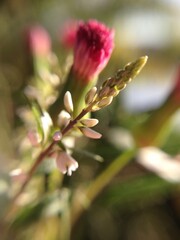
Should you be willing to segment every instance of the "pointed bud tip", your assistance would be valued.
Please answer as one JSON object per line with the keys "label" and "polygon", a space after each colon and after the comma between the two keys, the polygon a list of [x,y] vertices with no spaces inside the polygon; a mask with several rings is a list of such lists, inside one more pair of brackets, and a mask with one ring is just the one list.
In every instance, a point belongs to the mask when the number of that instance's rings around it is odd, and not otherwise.
{"label": "pointed bud tip", "polygon": [[139,63],[144,66],[146,63],[148,59],[148,56],[146,55],[139,58]]}
{"label": "pointed bud tip", "polygon": [[140,57],[136,62],[136,66],[137,64],[138,71],[141,71],[143,67],[144,67],[147,62],[148,58],[148,56],[144,56]]}

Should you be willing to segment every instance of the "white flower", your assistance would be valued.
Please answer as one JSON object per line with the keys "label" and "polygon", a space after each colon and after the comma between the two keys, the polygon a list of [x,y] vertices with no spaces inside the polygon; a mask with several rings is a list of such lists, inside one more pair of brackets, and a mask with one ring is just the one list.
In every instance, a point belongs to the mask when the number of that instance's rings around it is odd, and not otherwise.
{"label": "white flower", "polygon": [[65,152],[60,152],[57,157],[56,160],[56,162],[57,166],[62,173],[65,174],[67,173],[68,176],[71,176],[72,175],[72,171],[75,171],[78,167],[78,162],[68,154]]}

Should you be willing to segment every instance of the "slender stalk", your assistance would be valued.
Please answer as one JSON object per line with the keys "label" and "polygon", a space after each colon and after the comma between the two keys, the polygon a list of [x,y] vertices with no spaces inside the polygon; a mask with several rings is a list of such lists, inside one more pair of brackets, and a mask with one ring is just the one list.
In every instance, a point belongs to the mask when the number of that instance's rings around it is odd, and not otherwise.
{"label": "slender stalk", "polygon": [[119,156],[98,176],[94,180],[85,190],[82,197],[82,194],[78,195],[74,198],[71,215],[72,217],[72,226],[74,227],[80,217],[84,211],[85,210],[90,206],[93,201],[100,193],[110,182],[129,162],[133,157],[135,155],[136,151],[137,150],[133,149],[126,152]]}
{"label": "slender stalk", "polygon": [[[47,155],[51,152],[53,147],[56,143],[56,141],[53,141],[44,151],[40,153],[36,160],[30,169],[27,175],[27,177],[25,181],[23,183],[19,190],[14,197],[12,201],[13,202],[17,201],[16,200],[21,194],[23,192],[30,181],[34,173],[37,168]],[[72,129],[77,122],[78,121],[85,115],[87,114],[87,110],[85,109],[83,109],[79,115],[74,119],[62,130],[62,136],[63,136]]]}
{"label": "slender stalk", "polygon": [[39,165],[43,160],[45,156],[47,156],[51,151],[56,142],[54,140],[44,151],[40,153],[40,154],[34,163],[31,167],[27,175],[27,177],[25,181],[23,183],[19,190],[14,197],[12,201],[15,202],[16,200],[21,194],[25,189],[30,180],[31,180],[32,176]]}

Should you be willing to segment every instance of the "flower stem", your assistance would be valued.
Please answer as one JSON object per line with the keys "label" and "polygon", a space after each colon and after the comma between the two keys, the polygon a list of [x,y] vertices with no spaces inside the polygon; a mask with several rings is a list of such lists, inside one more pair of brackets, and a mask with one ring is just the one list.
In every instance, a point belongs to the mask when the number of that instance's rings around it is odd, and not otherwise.
{"label": "flower stem", "polygon": [[[16,200],[21,194],[23,192],[30,181],[35,171],[40,164],[43,160],[51,151],[53,147],[56,143],[56,141],[52,141],[52,143],[42,152],[40,154],[37,158],[33,165],[31,167],[27,175],[27,177],[25,181],[23,183],[19,190],[16,194],[12,200],[12,202],[15,202]],[[79,120],[85,115],[87,114],[87,110],[85,109],[83,109],[80,114],[67,125],[62,131],[62,136],[64,136],[67,132],[71,130],[77,122]]]}
{"label": "flower stem", "polygon": [[136,149],[133,149],[126,152],[119,156],[96,178],[92,182],[85,190],[82,197],[82,193],[81,196],[77,195],[74,199],[72,209],[72,226],[74,227],[80,217],[84,211],[85,210],[90,206],[93,201],[100,193],[110,182],[129,162],[134,156],[136,152]]}
{"label": "flower stem", "polygon": [[31,167],[27,175],[27,177],[25,181],[23,183],[21,187],[14,197],[12,201],[15,202],[16,200],[24,190],[29,182],[31,180],[32,176],[39,165],[43,160],[45,156],[49,154],[51,151],[56,142],[54,140],[44,151],[40,153],[40,154],[34,163]]}

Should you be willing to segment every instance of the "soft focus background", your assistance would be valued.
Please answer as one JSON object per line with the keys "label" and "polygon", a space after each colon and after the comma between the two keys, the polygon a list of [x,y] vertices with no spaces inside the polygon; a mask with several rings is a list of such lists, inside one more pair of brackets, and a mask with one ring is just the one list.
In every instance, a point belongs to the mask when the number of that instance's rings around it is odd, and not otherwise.
{"label": "soft focus background", "polygon": [[[0,114],[0,201],[1,211],[6,205],[9,180],[7,172],[16,166],[19,156],[19,128],[23,125],[17,115],[17,109],[25,104],[22,93],[32,74],[24,38],[26,28],[38,24],[44,26],[48,31],[52,39],[53,50],[57,55],[60,63],[63,62],[67,53],[60,44],[60,33],[64,23],[70,20],[86,20],[94,18],[105,23],[110,27],[115,29],[115,48],[111,59],[107,67],[100,76],[101,80],[110,76],[125,64],[141,56],[149,55],[148,63],[135,81],[130,84],[111,106],[97,113],[96,117],[101,121],[97,129],[105,135],[101,141],[90,141],[86,148],[97,154],[101,155],[104,159],[104,163],[99,163],[90,159],[79,159],[81,166],[71,179],[66,179],[64,184],[74,188],[84,182],[88,182],[104,169],[117,156],[125,150],[133,146],[136,142],[131,133],[131,129],[136,125],[140,125],[147,116],[148,112],[159,107],[164,102],[171,90],[175,81],[180,60],[180,0],[110,0],[93,0],[89,1],[81,0],[72,1],[44,0],[39,1],[5,0],[0,2]],[[72,232],[72,239],[120,240],[175,240],[180,238],[180,204],[179,185],[170,183],[147,170],[133,160],[105,189],[98,197],[77,223]],[[37,218],[35,214],[29,222],[21,220],[14,232],[15,239],[60,239],[58,234],[59,228],[58,222],[53,217],[47,218],[43,215]],[[161,146],[163,150],[172,155],[180,154],[180,114],[177,110],[171,121],[171,126]]]}

